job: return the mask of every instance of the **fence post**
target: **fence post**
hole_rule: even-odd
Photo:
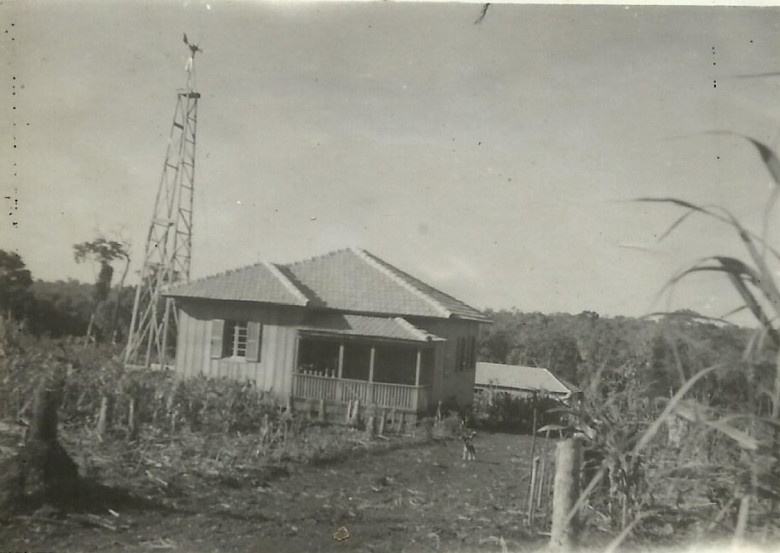
[[[579,481],[581,448],[580,441],[575,437],[558,442],[556,450],[556,470],[554,483],[551,538],[550,547],[559,551],[570,551],[577,545],[578,533],[578,515],[572,511],[579,494]]]
[[[326,403],[325,399],[320,399],[319,404],[318,415],[318,419],[321,423],[326,421]]]
[[[101,404],[99,412],[97,427],[97,433],[100,438],[104,438],[112,423],[112,415],[113,405],[112,398],[104,394],[101,399]]]
[[[532,459],[532,468],[530,481],[529,485],[528,502],[527,525],[530,529],[532,526],[534,521],[535,501],[535,495],[537,484],[538,470],[540,459],[538,456]]]
[[[128,437],[130,441],[135,441],[139,435],[140,417],[140,413],[137,396],[133,395],[130,399],[128,419]]]
[[[377,431],[378,435],[383,436],[384,434],[385,425],[386,421],[386,412],[383,408],[380,411],[380,417]]]
[[[356,427],[359,425],[360,415],[360,400],[356,399],[354,402],[354,406],[350,415],[349,424]]]

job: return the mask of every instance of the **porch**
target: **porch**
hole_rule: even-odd
[[[359,400],[362,405],[372,405],[382,408],[417,412],[426,410],[430,404],[430,385],[415,386],[330,377],[315,374],[295,373],[293,384],[293,396],[297,399],[320,400],[337,403]]]
[[[314,325],[300,329],[297,351],[296,371],[293,376],[292,394],[295,399],[310,400],[323,400],[333,404],[342,404],[357,400],[363,405],[415,413],[426,410],[430,406],[434,371],[435,344],[441,340],[427,334],[398,319],[382,319],[347,315],[318,319]]]

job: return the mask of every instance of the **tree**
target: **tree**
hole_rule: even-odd
[[[4,316],[10,319],[17,319],[22,317],[25,304],[29,298],[29,288],[32,284],[32,276],[19,254],[0,250],[0,316]]]
[[[118,313],[121,290],[129,268],[130,259],[128,250],[130,246],[125,242],[120,242],[99,237],[95,240],[74,245],[74,257],[77,263],[90,259],[99,263],[100,268],[93,292],[93,311],[87,331],[86,340],[91,339],[96,316],[101,306],[107,301],[110,292],[114,269],[111,264],[116,261],[121,260],[125,262],[124,271],[119,284],[119,288],[110,320],[104,326],[103,330],[108,337],[113,338]]]

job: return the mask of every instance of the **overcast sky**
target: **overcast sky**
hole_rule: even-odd
[[[205,50],[197,61],[199,108],[193,278],[260,261],[289,262],[351,246],[361,247],[476,307],[634,315],[661,309],[687,307],[717,316],[739,305],[738,297],[715,277],[699,277],[675,289],[673,303],[652,302],[670,276],[703,255],[740,252],[732,231],[696,218],[659,244],[656,240],[681,212],[670,207],[625,202],[639,196],[669,196],[724,205],[756,230],[772,181],[755,150],[744,139],[706,132],[727,129],[780,147],[780,79],[733,79],[733,75],[780,70],[780,9],[492,5],[483,23],[475,25],[479,4],[202,2],[13,2],[0,5],[3,28],[0,174],[8,215],[0,233],[0,248],[18,251],[36,278],[94,280],[96,267],[74,263],[71,245],[102,235],[132,240],[135,272],[139,269],[173,114],[176,89],[184,84],[187,53],[180,37],[184,31]]]

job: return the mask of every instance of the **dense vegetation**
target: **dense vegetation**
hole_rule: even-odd
[[[91,320],[93,328],[89,331],[91,341],[108,342],[122,342],[128,331],[135,288],[120,284],[112,288],[109,274],[105,270],[101,270],[102,277],[94,284],[82,283],[72,279],[51,282],[35,279],[18,254],[0,250],[0,313],[6,321],[13,321],[35,337],[86,337]]]

